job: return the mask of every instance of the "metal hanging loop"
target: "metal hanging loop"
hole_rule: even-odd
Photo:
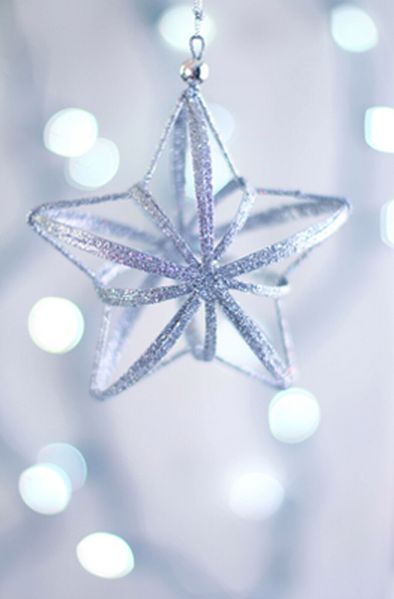
[[[192,56],[194,59],[200,61],[202,58],[205,48],[205,41],[201,34],[195,34],[190,38],[189,43],[189,45]]]
[[[180,67],[180,74],[183,80],[193,87],[202,83],[206,80],[209,74],[209,69],[207,64],[203,60],[203,56],[205,48],[205,39],[200,33],[203,16],[202,0],[195,0],[193,10],[195,21],[195,33],[190,37],[189,44],[191,54],[191,58],[187,59]]]

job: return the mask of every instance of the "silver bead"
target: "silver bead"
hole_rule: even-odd
[[[181,65],[180,70],[180,74],[183,80],[187,82],[196,82],[201,83],[206,80],[209,74],[209,67],[205,62],[192,58],[187,60]]]

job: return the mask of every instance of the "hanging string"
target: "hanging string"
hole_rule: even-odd
[[[201,30],[202,22],[204,17],[203,4],[203,0],[193,0],[194,27],[194,35],[190,39],[189,43],[191,52],[193,58],[201,61],[205,47],[205,40],[201,34]]]
[[[193,10],[195,21],[195,35],[197,36],[201,35],[201,26],[204,15],[203,12],[203,1],[201,0],[194,0],[193,5]]]

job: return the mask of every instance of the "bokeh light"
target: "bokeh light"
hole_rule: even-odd
[[[331,33],[334,40],[341,48],[347,51],[356,53],[369,51],[378,44],[379,36],[377,27],[371,16],[361,8],[349,3],[343,3],[335,6],[331,11]]]
[[[313,435],[319,426],[320,420],[320,409],[317,401],[313,394],[306,390],[301,388],[290,388],[275,395],[269,405],[268,421],[271,432],[276,439],[285,443],[298,443],[307,439]]]
[[[189,39],[194,33],[194,16],[190,5],[186,4],[178,4],[170,7],[163,12],[159,20],[158,26],[161,36],[170,46],[179,51],[189,53]],[[206,13],[204,13],[204,18],[202,22],[202,33],[207,44],[215,38],[216,28],[213,19]]]
[[[47,149],[54,153],[62,156],[71,157],[80,156],[92,148],[96,141],[98,133],[98,125],[96,119],[92,114],[85,110],[77,108],[66,108],[54,114],[47,122],[44,129],[44,143]]]
[[[81,452],[75,447],[67,443],[53,443],[47,445],[40,450],[37,457],[37,461],[53,464],[63,470],[67,475],[71,483],[73,491],[74,490],[80,489],[85,483],[87,475],[87,464]]]
[[[390,200],[383,205],[381,209],[380,226],[380,230],[381,238],[384,243],[390,247],[394,247],[394,200]]]
[[[132,550],[125,540],[118,536],[107,532],[97,532],[89,535],[82,539],[77,546],[76,551],[78,560],[82,567],[91,574],[100,577],[113,579],[125,576],[133,570],[135,562]]]
[[[71,483],[66,474],[62,469],[52,464],[45,464],[40,463],[32,466],[23,471],[19,478],[19,492],[24,503],[32,510],[45,515],[52,515],[62,512],[68,506],[72,491]]]
[[[369,146],[378,151],[388,153],[394,153],[394,108],[383,106],[377,106],[368,108],[365,114],[364,126],[365,140]]]
[[[246,472],[235,479],[231,487],[230,492],[229,502],[231,510],[238,516],[246,519],[261,520],[265,519],[271,516],[280,509],[284,499],[284,488],[276,476],[269,472],[257,470],[256,471]]]
[[[111,140],[104,138],[98,138],[94,146],[87,152],[81,156],[74,158],[70,158],[66,167],[66,176],[69,182],[74,186],[79,188],[90,189],[101,187],[110,181],[116,174],[118,170],[120,162],[120,155],[117,145]]]
[[[36,345],[41,349],[50,353],[65,353],[73,349],[81,340],[84,330],[84,320],[81,312],[77,305],[67,299],[59,297],[44,297],[35,303],[29,314],[28,321],[28,330],[31,338]]]

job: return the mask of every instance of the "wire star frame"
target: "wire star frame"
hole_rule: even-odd
[[[285,388],[292,383],[295,371],[291,340],[281,301],[289,291],[289,277],[311,250],[339,229],[349,216],[350,206],[344,199],[273,189],[255,189],[239,175],[221,139],[197,85],[190,85],[182,94],[168,122],[148,170],[142,181],[123,193],[91,198],[44,204],[31,212],[27,220],[34,230],[93,280],[99,298],[105,305],[91,379],[91,392],[96,398],[104,399],[118,394],[159,369],[187,354],[204,361],[218,361],[275,388]],[[180,305],[174,316],[137,360],[118,379],[111,381],[126,342],[144,306],[158,304],[177,298]],[[228,251],[237,237],[246,232],[255,231],[301,218],[321,215],[325,218],[284,239],[233,260],[228,260]],[[262,371],[252,370],[220,354],[217,348],[218,309],[227,317],[262,365]],[[177,207],[177,223],[173,222],[155,200],[150,189],[150,184],[160,158],[172,136],[171,167],[175,202]],[[79,208],[123,201],[132,203],[143,209],[158,231],[154,234],[133,226],[79,211]],[[274,302],[281,347],[277,348],[259,325],[232,296],[234,291],[268,298]],[[231,179],[217,193],[213,192],[211,143],[213,138],[231,174]],[[195,192],[196,210],[191,219],[187,217],[185,207],[185,172],[188,150],[191,155]],[[242,195],[233,217],[226,223],[215,227],[215,211],[236,190]],[[124,288],[112,286],[117,275],[129,269],[144,273],[143,285],[138,288]],[[293,198],[295,202],[283,204],[251,214],[252,205],[268,198]],[[104,265],[94,270],[66,247],[81,250],[104,260]],[[195,317],[203,307],[205,330],[201,336]],[[257,272],[261,275],[259,284],[241,278]],[[110,327],[117,307],[123,310],[115,326]],[[185,339],[186,347],[177,351],[175,346],[182,335]],[[273,272],[272,266],[287,263],[280,273]],[[143,243],[144,250],[134,249],[135,243]],[[170,279],[174,284],[161,285],[163,279]]]

